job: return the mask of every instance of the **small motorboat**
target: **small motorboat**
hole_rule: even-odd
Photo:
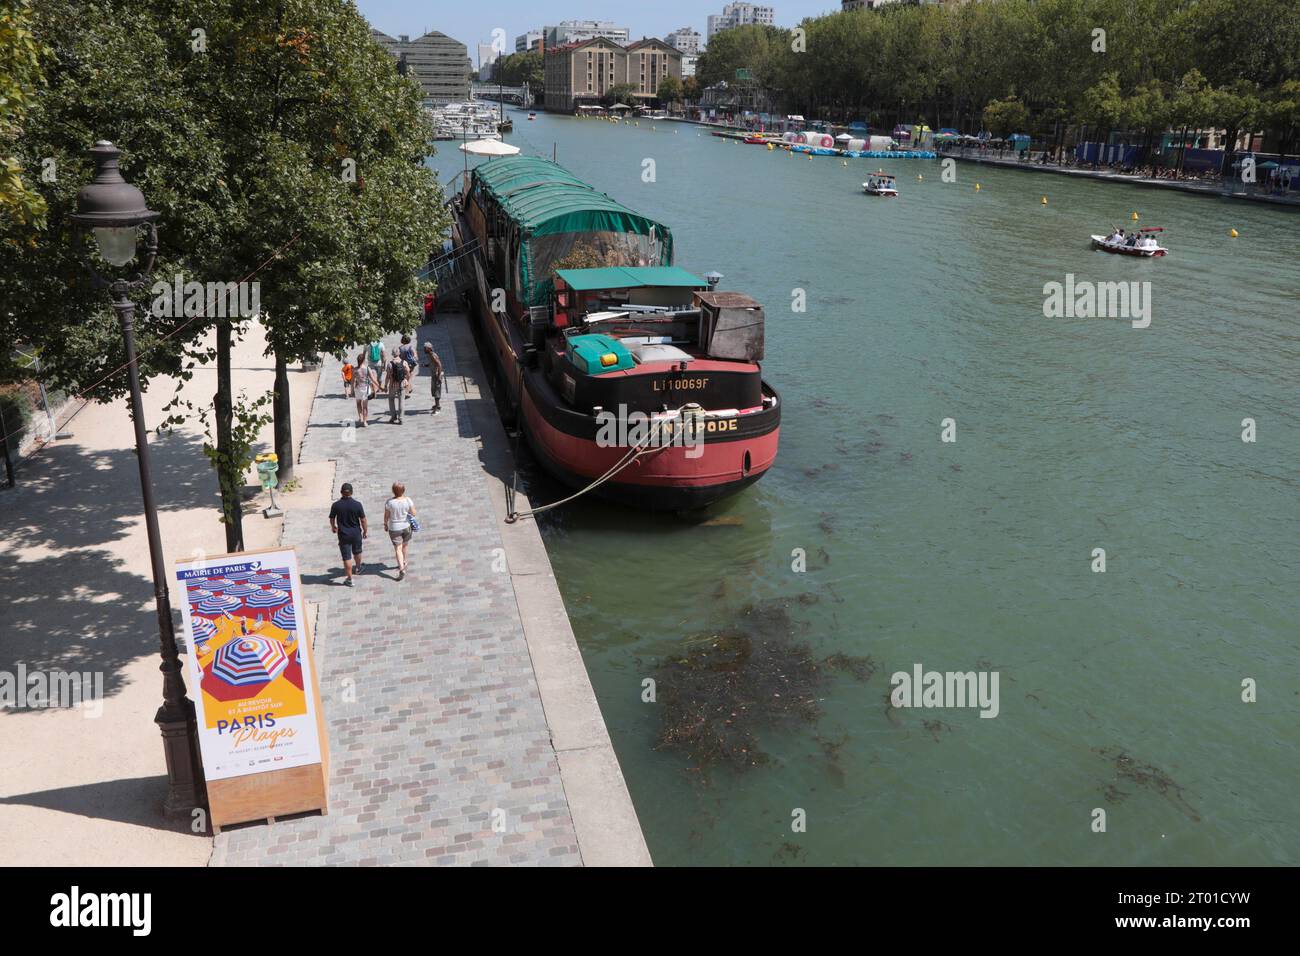
[[[866,195],[888,197],[898,197],[898,192],[894,175],[880,172],[870,175],[869,179],[863,183],[863,190]]]
[[[759,135],[747,135],[743,138],[743,142],[747,144],[765,144],[769,141],[766,137]]]
[[[529,112],[528,116],[528,120],[532,121],[536,119],[536,113],[534,112]]]
[[[1145,257],[1160,257],[1168,254],[1168,249],[1158,244],[1156,235],[1164,231],[1163,227],[1145,227],[1134,233],[1125,234],[1123,230],[1117,229],[1108,236],[1091,235],[1092,247],[1109,253]]]

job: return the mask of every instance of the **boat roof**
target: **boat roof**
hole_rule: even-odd
[[[559,269],[555,275],[576,291],[585,291],[642,287],[666,287],[707,288],[706,280],[678,266],[662,266],[658,267],[608,267],[581,269]]]
[[[588,231],[605,231],[648,235],[652,230],[665,241],[671,234],[667,227],[635,212],[597,190],[557,164],[538,157],[518,155],[494,160],[474,168],[473,179],[494,199],[498,206],[527,233],[534,235]]]

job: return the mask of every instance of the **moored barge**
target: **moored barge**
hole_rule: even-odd
[[[764,314],[760,304],[742,293],[717,290],[718,275],[703,278],[673,264],[673,237],[668,227],[626,208],[554,163],[536,157],[516,156],[492,160],[474,169],[454,202],[453,244],[473,259],[473,310],[498,367],[509,409],[541,466],[566,485],[638,507],[656,510],[691,510],[709,505],[757,481],[776,460],[781,409],[778,394],[762,377]]]

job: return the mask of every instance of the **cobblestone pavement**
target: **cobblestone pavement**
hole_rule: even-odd
[[[322,606],[316,652],[331,758],[329,813],[229,828],[215,838],[213,865],[409,864],[580,864],[581,859],[509,574],[501,573],[504,551],[487,493],[471,407],[481,400],[461,375],[477,375],[478,356],[453,354],[448,324],[466,319],[449,315],[419,330],[418,342],[432,341],[447,370],[441,412],[432,416],[428,371],[422,368],[402,426],[388,424],[386,399],[372,400],[370,427],[355,429],[355,403],[342,395],[339,361],[326,357],[300,461],[336,459],[335,487],[351,481],[370,521],[365,570],[351,589],[344,587],[341,559],[325,513],[288,512],[283,543],[298,548],[306,599]],[[397,582],[395,556],[382,527],[383,504],[395,479],[405,482],[423,527],[411,540],[407,579]]]

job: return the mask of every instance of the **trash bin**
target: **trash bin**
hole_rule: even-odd
[[[269,491],[275,487],[278,473],[278,457],[274,454],[263,454],[256,457],[255,461],[257,470],[263,489]]]

